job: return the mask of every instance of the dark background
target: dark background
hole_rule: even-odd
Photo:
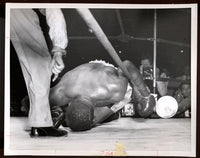
[[[125,34],[135,37],[132,39],[122,40],[124,39],[118,35],[122,35],[119,23],[119,19],[117,18],[116,9],[91,9],[91,11],[97,21],[110,40],[113,46],[122,60],[126,60],[127,59],[131,61],[139,68],[141,58],[145,56],[149,56],[153,58],[153,41],[148,39],[153,39],[154,29],[154,9],[124,9],[118,10],[121,16],[121,20]],[[190,9],[157,9],[157,38],[165,40],[168,42],[157,42],[157,65],[160,69],[165,68],[167,69],[172,77],[180,76],[185,65],[190,65],[190,50],[191,14]],[[65,64],[65,68],[61,73],[60,77],[66,72],[81,64],[97,59],[101,59],[113,64],[115,64],[111,57],[96,38],[90,38],[95,36],[87,30],[88,28],[83,20],[75,9],[64,9],[62,10],[66,20],[69,39],[69,43],[67,49],[67,55],[64,59]],[[26,95],[26,90],[17,57],[14,49],[11,45],[11,102],[14,104],[20,104],[21,99]],[[48,28],[45,24],[45,17],[39,14],[41,25],[44,31],[44,35],[48,35]],[[51,47],[51,43],[49,42],[49,47]]]
[[[167,68],[170,72],[172,76],[180,75],[182,69],[186,64],[190,64],[190,30],[191,32],[190,23],[190,9],[164,9],[162,10],[157,10],[157,39],[163,39],[169,41],[173,41],[189,45],[187,46],[179,46],[174,44],[170,44],[166,42],[160,43],[162,42],[157,42],[157,61],[158,67],[163,68]],[[117,51],[121,51],[121,53],[118,53],[122,60],[128,59],[132,61],[137,66],[139,66],[141,57],[147,54],[148,55],[153,57],[153,42],[148,40],[149,38],[153,38],[154,16],[154,10],[144,9],[125,9],[118,11],[120,12],[124,30],[126,34],[142,40],[132,39],[123,42],[121,38],[115,39],[110,39],[111,43]],[[65,16],[67,24],[69,38],[68,53],[65,59],[66,67],[66,71],[81,63],[87,62],[94,59],[103,59],[109,62],[113,63],[113,61],[98,40],[94,39],[83,39],[88,36],[91,37],[95,36],[89,32],[86,25],[82,19],[77,13],[76,10],[70,9],[64,9],[63,12]],[[92,13],[103,30],[108,37],[113,36],[115,37],[122,34],[120,28],[115,9],[92,9],[91,11]],[[82,40],[73,39],[78,36],[83,38]]]
[[[167,68],[173,77],[178,76],[182,71],[183,66],[190,63],[190,9],[171,9],[167,10],[163,10],[157,10],[158,20],[158,33],[157,35],[159,39],[163,39],[169,41],[174,41],[183,44],[182,46],[174,44],[170,44],[167,42],[157,42],[157,52],[158,53],[157,60],[158,67],[163,68]],[[153,16],[154,10],[137,10],[120,10],[121,15],[124,28],[126,34],[144,39],[145,40],[135,40],[121,41],[121,39],[109,39],[117,52],[122,51],[118,53],[121,59],[123,60],[127,59],[133,61],[139,67],[141,57],[144,55],[149,54],[153,55],[153,42],[147,39],[153,37]],[[85,24],[75,10],[71,9],[65,9],[63,12],[66,19],[68,29],[69,43],[67,49],[68,55],[64,58],[66,67],[60,76],[67,71],[75,67],[76,66],[94,59],[102,59],[114,64],[114,63],[110,56],[96,39],[83,39],[79,40],[74,38],[81,37],[85,38],[93,36],[93,35],[89,33]],[[93,9],[92,12],[95,17],[107,36],[119,36],[121,33],[115,10],[106,9],[102,10],[98,9]],[[16,54],[13,48],[11,48],[11,91],[13,97],[14,95],[16,100],[18,103],[26,93],[26,90],[23,78]],[[2,76],[1,85],[1,119],[3,120],[3,71],[3,65],[1,68],[1,78]],[[4,13],[5,7],[3,3],[1,6],[1,12],[2,22],[4,19]],[[3,45],[1,45],[1,59],[2,66],[4,62],[3,59],[4,58],[3,51]],[[1,125],[1,142],[3,142],[3,122],[2,120]],[[185,1],[168,1],[168,3],[182,3]],[[199,155],[199,141],[197,141],[197,158]],[[155,1],[152,3],[162,3],[159,1]],[[4,41],[1,35],[1,43]],[[4,27],[1,22],[1,28],[5,28]],[[44,1],[49,3],[54,1]],[[129,1],[128,1],[125,3],[134,3]],[[38,1],[29,1],[33,3]],[[141,1],[139,2],[135,1],[135,3],[141,3]],[[198,130],[200,126],[197,124]],[[199,140],[199,135],[196,139]],[[0,33],[3,35],[4,31]],[[199,116],[197,114],[198,119],[199,121]],[[199,97],[198,102],[199,104]]]

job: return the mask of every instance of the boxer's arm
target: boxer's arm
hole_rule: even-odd
[[[139,103],[135,105],[135,108],[138,114],[143,117],[148,117],[154,110],[155,104],[155,100],[154,96],[150,93],[149,89],[146,85],[143,80],[143,78],[139,71],[132,62],[128,61],[124,61],[124,63],[127,68],[127,69],[131,75],[131,80],[129,81],[132,86],[133,90],[133,98]]]
[[[93,123],[94,126],[97,124],[101,123],[108,118],[113,114],[116,113],[110,109],[110,108],[106,106],[104,107],[96,107],[94,111],[94,115],[95,117]]]
[[[131,101],[132,90],[131,88],[127,88],[127,90],[123,100],[119,102],[118,102],[111,106],[111,108],[107,107],[108,106],[102,107],[96,107],[94,114],[95,116],[94,125],[95,125],[102,122],[107,119],[107,118],[121,109],[128,103]]]
[[[121,101],[115,104],[110,108],[106,106],[104,107],[96,107],[95,112],[94,111],[95,118],[93,123],[94,127],[96,124],[101,123],[108,118],[113,114],[115,113],[124,107],[130,100],[128,102],[127,98],[126,100]]]
[[[121,101],[115,104],[110,108],[106,106],[104,107],[96,107],[94,114],[95,118],[93,122],[93,124],[94,126],[99,123],[101,123],[108,118],[113,114],[115,113],[124,107],[129,101],[125,100],[127,101]]]

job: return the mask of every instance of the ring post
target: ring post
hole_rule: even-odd
[[[153,45],[154,43],[153,48],[153,93],[156,94],[156,63],[157,49],[157,12],[155,8],[154,13],[154,41]]]

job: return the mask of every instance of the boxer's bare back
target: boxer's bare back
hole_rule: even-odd
[[[104,106],[121,101],[123,99],[127,89],[127,85],[128,83],[127,79],[123,76],[121,72],[110,66],[106,66],[102,64],[98,63],[88,63],[81,65],[70,71],[66,73],[55,87],[51,88],[50,97],[50,102],[52,106],[64,106],[68,104],[71,100],[79,96],[90,98],[92,102],[93,102],[95,106]]]

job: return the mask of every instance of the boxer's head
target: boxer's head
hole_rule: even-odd
[[[92,102],[87,98],[79,97],[70,102],[68,108],[67,106],[66,117],[66,121],[68,125],[72,130],[77,131],[82,131],[91,129],[92,127],[94,116],[94,110]]]

